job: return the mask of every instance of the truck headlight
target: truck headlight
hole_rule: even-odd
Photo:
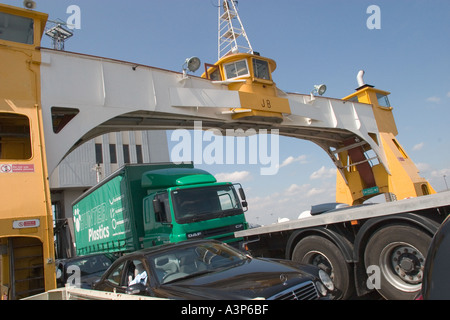
[[[324,286],[330,291],[333,291],[335,287],[329,275],[323,270],[319,270],[319,277]]]

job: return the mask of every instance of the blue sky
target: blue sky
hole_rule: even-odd
[[[392,93],[390,99],[399,131],[398,140],[426,178],[438,192],[446,189],[444,174],[450,184],[450,143],[448,137],[450,117],[450,1],[445,0],[239,0],[239,12],[254,50],[277,61],[278,67],[273,76],[278,88],[290,92],[309,93],[315,84],[325,83],[329,89],[324,96],[342,98],[352,93],[357,86],[356,77],[358,70],[365,69],[365,82]],[[217,0],[41,0],[37,0],[37,10],[49,13],[51,20],[60,19],[66,21],[71,15],[65,12],[71,4],[81,8],[81,29],[75,31],[75,36],[66,43],[66,50],[118,59],[178,71],[187,57],[198,56],[203,62],[214,63],[217,59]],[[240,181],[246,189],[250,207],[247,217],[249,221],[265,224],[274,222],[280,217],[295,218],[313,204],[334,201],[336,172],[332,162],[322,150],[310,142],[280,137],[280,164],[286,161],[275,176],[260,176],[258,165],[199,165],[222,179]],[[366,23],[370,16],[366,11],[370,5],[378,5],[381,11],[381,29],[369,30]],[[1,3],[22,6],[22,0],[8,0]],[[46,38],[43,46],[51,46],[50,40]]]

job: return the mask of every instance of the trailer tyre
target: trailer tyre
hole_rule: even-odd
[[[389,300],[407,300],[414,299],[420,290],[422,281],[426,254],[432,238],[430,235],[414,227],[405,225],[392,225],[379,230],[370,238],[365,250],[365,262],[366,270],[372,266],[372,270],[379,270],[379,281],[378,286],[373,286],[383,297]],[[369,277],[374,277],[375,282],[378,275],[371,273]],[[373,285],[373,283],[368,281],[368,285]],[[374,269],[373,266],[380,268]]]
[[[313,235],[305,238],[298,242],[293,251],[292,260],[296,262],[315,265],[327,272],[333,281],[336,289],[336,298],[344,300],[350,297],[354,290],[352,273],[352,269],[345,259],[339,248],[331,241],[323,237]]]

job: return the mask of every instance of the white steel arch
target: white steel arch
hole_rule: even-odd
[[[77,146],[98,135],[109,132],[127,130],[194,128],[194,121],[202,121],[203,129],[216,128],[221,130],[232,129],[278,129],[280,135],[289,136],[312,141],[320,146],[328,153],[339,169],[339,165],[333,155],[333,150],[338,148],[341,142],[355,136],[369,144],[382,164],[388,169],[384,151],[371,137],[380,137],[371,105],[320,97],[315,97],[312,101],[310,95],[292,94],[278,90],[279,97],[288,99],[292,114],[285,114],[281,123],[245,120],[233,120],[229,111],[241,106],[238,92],[228,90],[228,85],[193,76],[186,77],[181,73],[110,59],[47,49],[42,49],[41,80],[41,96],[46,143],[48,169],[50,174],[65,156]]]

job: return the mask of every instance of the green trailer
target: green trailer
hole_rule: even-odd
[[[247,206],[244,193],[241,187],[228,182],[222,183],[217,182],[214,176],[203,170],[197,169],[191,164],[161,163],[163,164],[133,164],[124,166],[100,183],[86,192],[73,203],[73,211],[75,243],[77,255],[84,255],[102,252],[129,252],[162,244],[178,242],[191,239],[206,238],[219,240],[239,247],[242,239],[234,237],[234,232],[247,229],[248,225],[245,219],[244,211]]]

